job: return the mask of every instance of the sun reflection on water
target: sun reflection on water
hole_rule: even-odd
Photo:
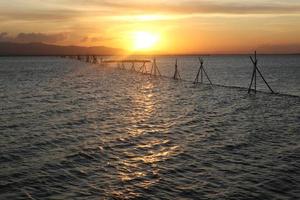
[[[123,141],[132,144],[132,148],[128,148],[123,152],[125,159],[118,161],[116,174],[118,179],[123,187],[114,190],[110,193],[114,198],[127,199],[139,197],[141,193],[140,191],[147,189],[156,184],[160,181],[160,173],[159,162],[166,160],[179,154],[182,150],[180,146],[172,144],[170,140],[166,138],[165,134],[169,132],[167,127],[155,125],[151,126],[144,126],[150,123],[146,120],[153,120],[158,111],[155,106],[156,99],[154,87],[153,83],[151,81],[147,81],[132,97],[132,109],[126,120],[130,123],[132,128],[125,130],[128,131],[121,136]]]

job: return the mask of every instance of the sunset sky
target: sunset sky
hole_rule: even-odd
[[[271,51],[275,48],[281,48],[283,52],[295,51],[300,45],[300,0],[253,0],[249,1],[237,0],[155,0],[148,1],[138,0],[10,0],[6,1],[0,0],[0,41],[27,42],[43,42],[51,44],[93,46],[101,45],[122,48],[130,51],[143,50],[165,53],[214,53],[249,52],[256,48]],[[144,39],[150,44],[140,45]]]

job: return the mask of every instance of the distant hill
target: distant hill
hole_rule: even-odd
[[[75,46],[63,46],[53,45],[41,43],[20,43],[4,42],[0,42],[0,56],[42,56],[65,55],[113,55],[122,54],[123,50],[115,48],[111,48],[102,46],[87,47]]]

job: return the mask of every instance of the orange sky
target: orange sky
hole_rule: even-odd
[[[238,53],[249,52],[256,48],[268,51],[280,47],[284,53],[291,51],[300,51],[300,0],[254,0],[250,1],[232,0],[153,0],[149,1],[133,0],[13,0],[0,2],[0,41],[29,42],[41,42],[65,45],[78,45],[91,46],[102,45],[126,49],[130,51],[134,50],[136,32],[146,32],[158,36],[155,44],[147,50],[162,53]]]

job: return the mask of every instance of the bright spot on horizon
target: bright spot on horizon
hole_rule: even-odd
[[[139,31],[137,32],[135,32],[133,36],[134,44],[134,50],[146,50],[152,48],[158,41],[158,36],[154,34],[149,32]]]

